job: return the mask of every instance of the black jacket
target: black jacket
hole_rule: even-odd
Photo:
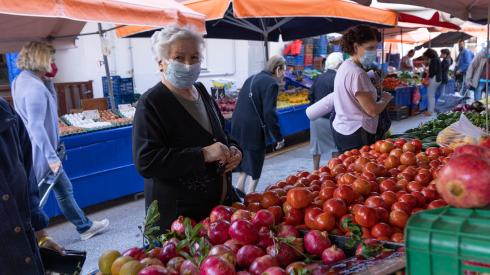
[[[236,107],[232,119],[232,127],[231,134],[238,142],[242,148],[256,151],[265,150],[266,144],[263,131],[260,120],[266,125],[266,135],[268,139],[273,138],[277,141],[281,141],[283,137],[281,133],[276,111],[279,86],[277,80],[268,72],[263,71],[254,76],[248,78],[245,82],[239,94]],[[252,83],[252,99],[258,111],[256,111],[249,96]]]
[[[221,203],[221,195],[231,188],[231,174],[226,175],[228,184],[224,187],[223,180],[223,174],[219,174],[217,164],[205,164],[202,148],[210,145],[218,141],[230,146],[239,146],[228,137],[224,130],[224,120],[216,104],[207,93],[202,85],[195,85],[200,89],[213,130],[214,136],[205,130],[185,109],[179,102],[175,96],[163,83],[160,82],[140,97],[133,123],[133,157],[137,170],[145,179],[145,202],[147,207],[155,200],[159,201],[160,225],[161,232],[169,229],[172,222],[180,215],[192,218],[198,222],[209,214],[212,208]]]
[[[326,96],[334,91],[334,83],[336,72],[335,70],[330,70],[330,69],[316,78],[310,90],[309,97],[310,103],[313,104],[317,102]],[[326,114],[323,118],[329,119],[330,114]]]
[[[432,58],[430,61],[429,68],[429,78],[434,78],[432,77],[436,76],[436,80],[437,82],[441,82],[442,80],[442,68],[440,59],[437,56],[436,58]]]
[[[47,226],[48,218],[39,207],[39,197],[37,185],[32,169],[32,158],[31,145],[27,131],[21,119],[4,99],[0,98],[0,245],[0,274],[33,275],[44,273],[34,232]],[[25,261],[29,258],[29,264]]]
[[[442,82],[442,84],[447,84],[447,83],[449,79],[448,72],[449,74],[449,69],[452,63],[452,61],[453,60],[445,58],[447,59],[443,59],[443,60],[441,63],[441,70],[442,78],[441,76]]]

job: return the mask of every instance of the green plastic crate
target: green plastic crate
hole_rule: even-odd
[[[490,273],[490,208],[482,209],[465,209],[445,207],[431,210],[418,212],[411,217],[406,228],[405,233],[407,256],[407,273],[415,275],[428,275],[471,274]]]

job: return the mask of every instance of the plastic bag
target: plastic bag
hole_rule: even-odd
[[[453,149],[462,145],[469,144],[479,144],[481,137],[485,135],[484,131],[480,128],[472,124],[470,120],[463,114],[461,114],[460,119],[456,122],[447,127],[438,134],[436,141],[440,146],[447,146]]]

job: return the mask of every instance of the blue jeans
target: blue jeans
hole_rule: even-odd
[[[74,197],[72,184],[65,171],[62,170],[60,175],[55,183],[53,188],[57,202],[63,214],[67,220],[74,224],[78,232],[82,233],[88,230],[92,225],[92,221],[88,219],[78,205]],[[47,184],[43,184],[40,188],[40,193],[43,195],[48,187]]]
[[[481,100],[482,96],[482,92],[486,90],[486,83],[482,82],[481,82],[475,90],[474,93],[474,98],[476,101]],[[490,84],[489,82],[489,86],[490,88]]]

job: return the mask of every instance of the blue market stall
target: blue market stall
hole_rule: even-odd
[[[124,126],[126,127],[115,128],[70,136],[62,137],[62,141],[65,143],[68,158],[63,162],[63,166],[73,185],[75,197],[78,203],[82,208],[98,204],[125,196],[143,191],[143,178],[137,173],[132,160],[132,143],[131,136],[132,126]],[[53,191],[50,196],[44,208],[47,214],[51,217],[62,215],[55,198]]]

